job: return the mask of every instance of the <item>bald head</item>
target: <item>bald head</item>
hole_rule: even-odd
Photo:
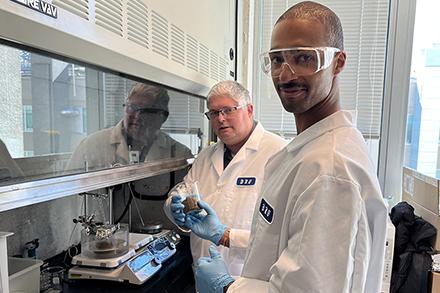
[[[328,46],[334,47],[342,50],[344,49],[343,38],[343,32],[340,20],[338,16],[329,8],[321,4],[315,2],[309,1],[305,1],[297,4],[291,7],[285,12],[280,16],[275,25],[284,20],[293,18],[298,19],[304,19],[317,21],[323,24],[328,31]]]

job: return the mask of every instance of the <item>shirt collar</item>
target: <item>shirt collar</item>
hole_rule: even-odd
[[[343,127],[354,127],[354,117],[351,112],[341,110],[330,115],[314,124],[301,133],[297,136],[286,146],[286,150],[289,152],[293,151],[299,148],[327,132]]]

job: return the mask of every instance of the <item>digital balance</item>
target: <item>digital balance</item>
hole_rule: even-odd
[[[175,246],[180,240],[180,236],[174,231],[165,231],[152,235],[133,233],[128,233],[128,226],[123,224],[113,225],[104,225],[100,226],[94,225],[92,221],[80,217],[80,220],[86,228],[81,231],[81,241],[82,253],[73,257],[72,262],[73,266],[69,271],[68,275],[69,279],[94,279],[116,281],[122,282],[127,281],[133,284],[142,284],[150,278],[161,269],[163,262],[170,258],[177,251]]]

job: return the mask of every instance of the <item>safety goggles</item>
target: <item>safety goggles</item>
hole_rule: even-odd
[[[335,55],[335,53],[340,52],[340,49],[331,47],[294,47],[292,48],[287,48],[271,50],[260,55],[260,59],[263,72],[267,75],[273,77],[279,77],[285,66],[289,68],[295,75],[302,76],[307,76],[312,75],[330,66]]]
[[[143,108],[131,103],[122,104],[125,109],[125,112],[128,114],[133,114],[137,112],[138,113],[141,115],[152,115],[150,116],[157,115],[161,115],[168,116],[168,112],[162,109],[148,108]]]
[[[220,114],[220,113],[225,116],[228,116],[232,114],[238,110],[239,109],[243,108],[249,104],[242,104],[244,105],[239,105],[231,107],[225,107],[219,110],[211,110],[204,113],[205,115],[208,119],[209,120],[213,119],[219,116]]]

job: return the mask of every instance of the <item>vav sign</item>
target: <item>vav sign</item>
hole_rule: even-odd
[[[13,2],[18,3],[32,9],[49,16],[55,18],[57,18],[57,11],[58,13],[57,7],[49,3],[42,0],[10,0]]]

